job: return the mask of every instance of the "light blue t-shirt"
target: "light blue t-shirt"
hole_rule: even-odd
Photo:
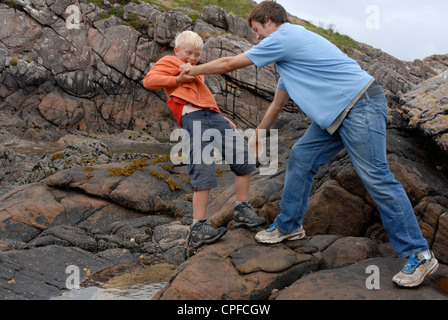
[[[373,78],[359,66],[357,62],[350,58],[329,41],[301,26],[284,23],[273,33],[245,53],[250,60],[258,67],[262,67],[271,63],[276,63],[280,78],[277,89],[286,90],[294,102],[302,109],[304,113],[317,123],[323,130],[327,129],[339,115],[367,85]]]

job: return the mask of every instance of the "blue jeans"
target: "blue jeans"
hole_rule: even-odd
[[[375,96],[361,99],[356,103],[343,122],[337,132],[331,135],[325,130],[321,129],[316,123],[311,124],[304,136],[295,144],[291,150],[282,199],[280,204],[281,212],[274,222],[282,233],[289,233],[301,226],[307,207],[314,176],[318,171],[320,166],[328,163],[338,153],[345,148],[356,171],[370,195],[377,205],[386,231],[393,247],[400,258],[428,249],[428,244],[421,232],[411,204],[402,186],[390,172],[386,154],[386,126],[388,115],[386,96],[382,93]]]

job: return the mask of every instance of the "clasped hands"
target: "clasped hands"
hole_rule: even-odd
[[[196,80],[196,76],[193,76],[189,75],[190,69],[193,66],[189,63],[186,64],[182,65],[179,66],[180,75],[176,77],[177,84],[178,83],[188,83],[193,81]]]

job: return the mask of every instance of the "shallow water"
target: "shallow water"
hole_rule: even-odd
[[[125,288],[104,288],[92,286],[71,290],[57,297],[50,299],[53,300],[151,300],[158,291],[163,288],[166,282],[159,282],[161,283],[140,284],[132,285]]]
[[[41,157],[45,155],[63,151],[65,147],[55,142],[31,142],[21,140],[23,141],[17,141],[4,144],[4,147],[16,153],[30,156],[34,156]]]
[[[167,143],[156,143],[134,142],[125,143],[121,142],[114,143],[105,143],[112,153],[136,153],[160,155],[170,154],[173,144]],[[21,141],[4,144],[6,148],[19,154],[21,154],[40,157],[64,151],[66,146],[56,142],[37,142],[25,141]]]
[[[126,266],[122,266],[114,267],[100,271],[89,278],[81,284],[79,289],[73,289],[65,292],[58,296],[50,300],[151,300],[157,292],[163,288],[175,270],[177,266],[160,261],[155,261],[150,258],[150,264],[138,263]]]

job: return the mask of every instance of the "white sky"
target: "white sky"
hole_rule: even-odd
[[[448,0],[318,0],[277,0],[289,13],[319,26],[327,28],[331,24],[335,31],[349,36],[355,40],[380,49],[402,60],[412,61],[416,59],[422,59],[434,54],[448,54]],[[262,0],[256,0],[257,4]]]

